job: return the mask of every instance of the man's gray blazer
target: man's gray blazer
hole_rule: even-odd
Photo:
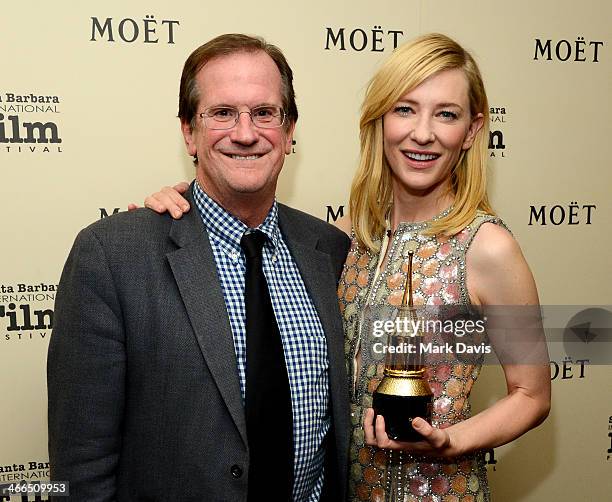
[[[232,335],[215,263],[205,228],[191,199],[192,210],[178,221],[145,209],[115,215],[87,227],[78,235],[63,271],[56,302],[55,323],[48,354],[49,447],[52,480],[70,481],[71,500],[86,501],[246,501],[248,464],[246,428]],[[343,333],[336,295],[337,283],[349,244],[345,234],[316,218],[279,204],[279,226],[320,317],[328,341],[331,427],[327,442],[325,499],[344,500],[347,475],[349,430],[348,386],[343,353]],[[270,431],[270,441],[274,441],[274,431]]]

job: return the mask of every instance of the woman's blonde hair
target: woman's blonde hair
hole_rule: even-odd
[[[486,174],[488,138],[489,106],[480,72],[472,56],[455,41],[444,35],[435,33],[421,36],[401,46],[394,51],[370,81],[362,107],[360,126],[361,153],[359,165],[352,184],[350,198],[350,214],[353,228],[359,244],[377,252],[379,246],[375,242],[385,231],[385,218],[392,202],[392,183],[391,171],[384,154],[383,139],[383,116],[404,95],[438,72],[450,69],[461,69],[467,78],[471,117],[481,113],[484,117],[483,127],[479,130],[470,149],[462,153],[451,174],[451,190],[454,195],[454,204],[449,214],[433,223],[428,232],[432,234],[452,235],[466,226],[473,218],[478,209],[493,214],[486,191]]]

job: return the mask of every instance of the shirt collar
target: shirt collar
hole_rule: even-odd
[[[193,185],[193,194],[195,203],[200,216],[208,231],[213,234],[234,249],[240,250],[240,242],[243,235],[249,228],[249,227],[214,201],[200,186],[196,179]],[[278,208],[276,198],[272,206],[263,223],[256,228],[263,232],[268,238],[268,243],[272,245],[273,250],[277,248],[280,232],[278,224]]]

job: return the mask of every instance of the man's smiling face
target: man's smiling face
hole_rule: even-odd
[[[262,105],[272,105],[282,107],[281,76],[276,64],[265,52],[239,52],[215,58],[204,65],[196,77],[200,97],[195,126],[192,130],[189,124],[181,124],[189,154],[198,156],[197,178],[203,190],[223,207],[230,207],[234,198],[255,195],[257,199],[273,199],[277,181],[284,161],[284,156],[291,151],[294,124],[285,124],[278,128],[258,128],[252,122],[248,113],[240,113],[238,121],[232,128],[225,130],[208,129],[199,114],[211,107],[224,106],[236,108],[241,112],[248,111]]]

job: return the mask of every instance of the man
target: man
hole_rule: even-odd
[[[177,500],[238,502],[344,500],[348,444],[348,387],[344,369],[342,326],[334,293],[349,243],[345,235],[325,223],[275,202],[275,189],[284,158],[290,151],[297,115],[290,68],[279,49],[256,38],[240,35],[222,35],[197,48],[186,61],[181,81],[179,115],[187,149],[196,164],[196,179],[188,192],[188,201],[198,209],[176,221],[144,209],[118,215],[93,224],[79,234],[64,269],[56,302],[55,325],[48,354],[49,444],[52,479],[69,481],[72,500],[95,501]]]

